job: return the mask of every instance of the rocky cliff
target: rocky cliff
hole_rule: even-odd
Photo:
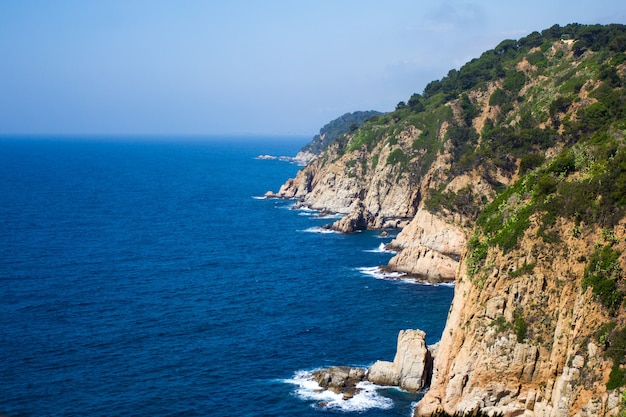
[[[518,40],[508,40],[440,80],[432,82],[391,113],[368,120],[360,129],[347,133],[279,189],[275,196],[297,199],[300,205],[345,215],[331,227],[343,232],[398,227],[403,229],[390,245],[399,252],[386,267],[429,281],[457,280],[453,304],[434,360],[432,382],[415,415],[427,415],[440,410],[450,413],[480,410],[514,416],[608,416],[626,412],[626,398],[621,397],[626,385],[626,280],[623,272],[626,265],[626,78],[626,27],[620,25],[598,26],[569,25],[553,27]],[[383,374],[395,367],[386,363]]]
[[[624,222],[617,225],[609,243],[596,229],[574,234],[575,222],[564,222],[558,225],[559,243],[538,242],[535,237],[539,224],[531,225],[515,250],[504,254],[500,248],[492,248],[479,272],[468,274],[468,263],[466,258],[457,280],[454,300],[435,360],[432,384],[416,411],[417,415],[429,415],[440,408],[450,413],[480,410],[508,415],[549,416],[596,416],[616,414],[621,406],[621,389],[607,389],[607,382],[614,364],[606,355],[611,343],[619,344],[618,335],[608,330],[607,323],[624,328],[624,312],[612,312],[596,302],[594,291],[585,285],[585,270],[590,267],[590,260],[580,254],[593,254],[598,246],[610,246],[617,254],[624,250]],[[620,256],[612,267],[620,271],[626,266],[626,260]]]

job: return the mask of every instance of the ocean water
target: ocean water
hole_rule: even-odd
[[[363,394],[348,402],[316,390],[306,376],[316,368],[337,365],[367,366],[378,360],[392,360],[399,330],[419,327],[427,332],[429,344],[439,340],[453,293],[452,287],[423,285],[381,277],[375,270],[393,255],[381,249],[390,239],[373,232],[344,235],[323,232],[319,227],[334,220],[319,218],[315,212],[292,209],[293,202],[260,198],[268,190],[275,190],[300,167],[282,161],[254,159],[258,154],[293,155],[308,139],[303,137],[189,138],[0,138],[0,416],[316,416],[328,414],[374,416],[408,416],[419,395],[385,387],[366,386]]]

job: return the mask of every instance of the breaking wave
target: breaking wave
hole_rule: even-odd
[[[388,280],[399,280],[405,283],[421,285],[432,286],[442,286],[454,288],[455,284],[454,282],[450,282],[434,283],[418,279],[410,276],[404,273],[398,272],[392,272],[386,271],[382,268],[378,266],[373,267],[363,267],[357,268],[358,271],[366,275],[373,277],[377,279]]]
[[[360,413],[372,409],[381,409],[385,410],[393,408],[394,404],[392,400],[379,394],[377,390],[377,386],[369,382],[360,382],[357,386],[361,391],[349,399],[344,399],[342,394],[338,394],[328,390],[323,390],[312,378],[312,373],[308,371],[299,371],[290,379],[284,380],[284,382],[295,386],[294,394],[303,401],[308,402],[312,402],[312,407],[328,410],[347,412],[355,412]]]
[[[330,234],[336,234],[340,233],[334,230],[323,227],[317,226],[313,227],[311,227],[303,230],[301,231],[309,233]]]
[[[397,272],[392,272],[384,271],[381,267],[377,266],[373,267],[361,267],[356,269],[363,274],[371,276],[377,279],[392,279],[394,280],[406,278],[406,274]]]
[[[378,253],[382,253],[395,254],[398,252],[397,251],[386,249],[386,247],[385,243],[380,243],[378,247],[374,249],[366,250],[363,252]]]

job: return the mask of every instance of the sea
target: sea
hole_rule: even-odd
[[[425,285],[380,273],[379,268],[394,255],[383,248],[398,232],[392,229],[385,238],[378,230],[352,234],[331,233],[322,227],[337,219],[314,211],[294,209],[294,201],[264,198],[266,191],[276,190],[301,167],[281,160],[259,159],[259,155],[294,155],[310,138],[300,136],[154,137],[4,137],[0,138],[0,413],[3,417],[74,416],[359,416],[408,416],[422,394],[364,384],[361,393],[350,400],[320,389],[309,379],[312,370],[337,365],[368,367],[377,360],[393,360],[400,329],[425,329],[429,345],[439,341],[453,295],[453,286]]]

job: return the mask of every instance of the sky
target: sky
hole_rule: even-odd
[[[0,0],[0,135],[91,134],[186,135],[237,134],[315,135],[325,123],[347,112],[362,110],[392,111],[398,103],[423,90],[427,83],[440,78],[506,39],[517,39],[553,25],[626,23],[626,3],[622,0],[529,0],[510,2],[499,0],[429,0],[53,0]]]

